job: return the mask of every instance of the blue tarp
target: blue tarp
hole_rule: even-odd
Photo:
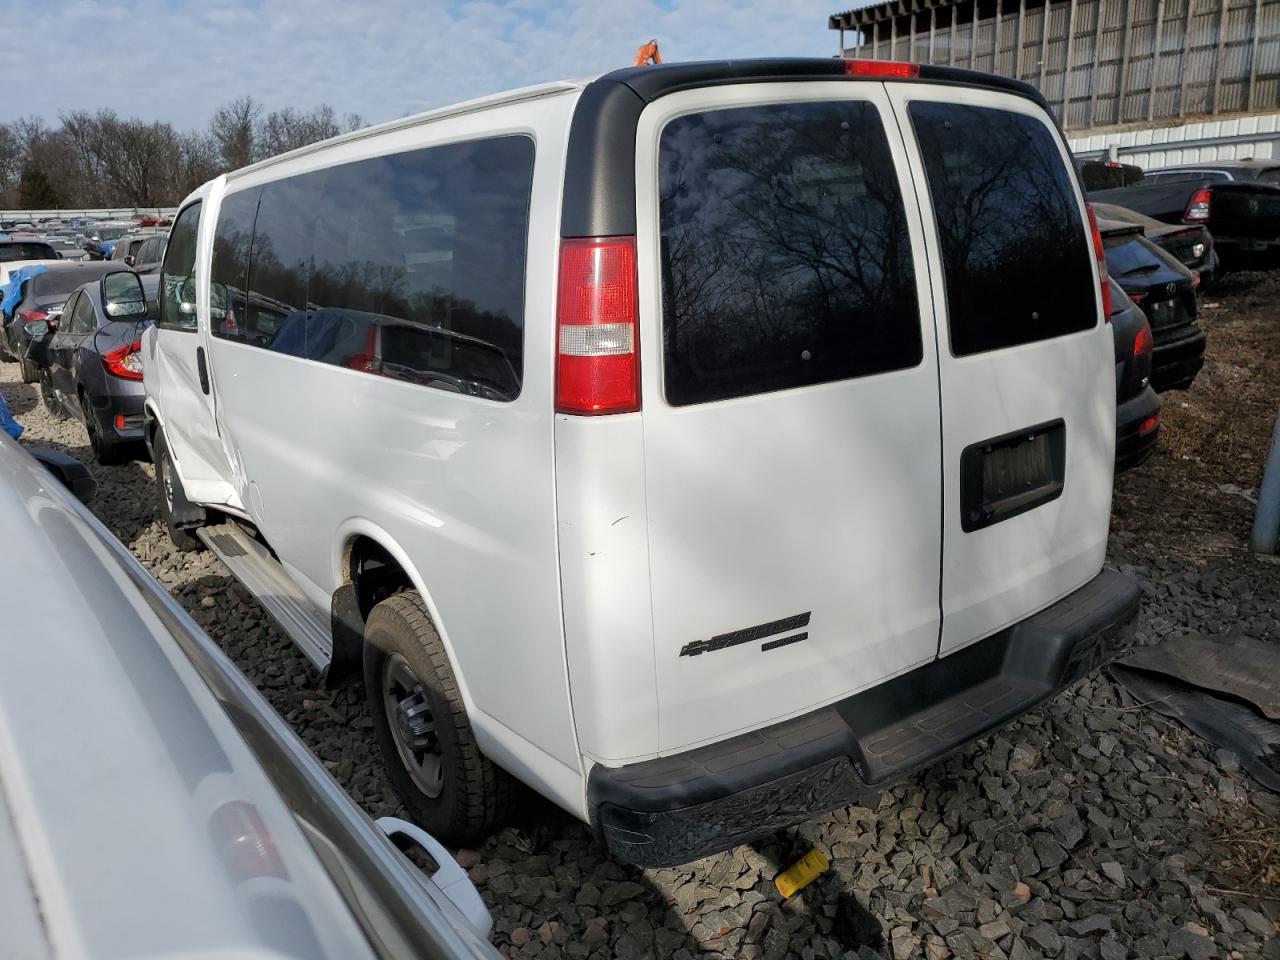
[[[4,285],[0,285],[0,311],[6,319],[11,318],[18,302],[20,289],[24,280],[47,271],[47,265],[40,264],[31,266],[18,268],[9,273],[9,279]]]
[[[12,416],[3,395],[0,395],[0,428],[15,440],[20,437],[24,429]]]

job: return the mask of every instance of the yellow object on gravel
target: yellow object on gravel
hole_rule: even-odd
[[[829,870],[830,864],[826,855],[817,848],[813,848],[801,858],[776,876],[774,884],[784,899],[791,897],[810,884],[821,875]]]

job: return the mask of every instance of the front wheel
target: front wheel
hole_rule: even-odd
[[[81,393],[81,407],[85,415],[85,424],[89,437],[91,448],[98,463],[104,466],[120,465],[132,459],[128,445],[105,432],[92,408],[89,398]]]
[[[477,746],[448,657],[418,592],[408,591],[387,598],[373,607],[364,630],[364,684],[375,733],[390,780],[414,820],[441,841],[462,846],[479,840],[497,828],[509,813],[514,785],[511,777],[485,757]]]
[[[156,480],[158,489],[159,512],[174,546],[185,553],[201,548],[201,541],[189,530],[176,524],[174,518],[175,511],[181,507],[190,507],[182,487],[180,478],[173,467],[171,457],[162,433],[157,433],[154,443]]]

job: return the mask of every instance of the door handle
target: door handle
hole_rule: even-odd
[[[207,365],[205,352],[202,346],[199,346],[196,353],[198,374],[201,388],[203,393],[207,395],[210,393],[210,389]]]

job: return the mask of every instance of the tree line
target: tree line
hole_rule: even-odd
[[[28,209],[174,206],[195,187],[219,174],[366,125],[357,113],[339,119],[332,107],[323,104],[307,112],[288,108],[268,112],[251,96],[243,96],[217,109],[205,130],[178,131],[172,124],[121,118],[114,110],[74,111],[60,114],[56,127],[33,115],[0,125],[0,208]]]

